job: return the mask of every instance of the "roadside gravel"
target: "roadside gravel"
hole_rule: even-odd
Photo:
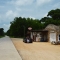
[[[52,45],[51,43],[47,42],[37,42],[29,43],[25,43],[21,40],[23,39],[17,38],[11,38],[16,48],[23,60],[60,60],[60,45]]]

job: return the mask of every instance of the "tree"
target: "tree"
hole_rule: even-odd
[[[4,29],[2,28],[0,28],[0,36],[4,36]]]
[[[56,20],[60,20],[60,9],[57,9],[49,11],[47,16],[49,16],[54,19]]]
[[[7,30],[7,35],[17,37],[22,37],[27,33],[28,29],[28,27],[32,27],[33,30],[38,30],[43,29],[49,24],[51,24],[60,25],[60,9],[55,9],[57,10],[53,10],[49,11],[47,17],[43,17],[41,20],[37,19],[28,18],[22,17],[24,18],[20,17],[15,17],[13,21],[10,23],[11,25],[8,31]],[[45,22],[43,23],[40,22]],[[49,16],[50,16],[50,17],[49,18]]]
[[[23,37],[24,35],[24,31],[26,35],[27,32],[28,30],[28,27],[32,27],[34,31],[35,30],[41,29],[40,28],[40,23],[38,19],[26,18],[19,17],[15,17],[14,20],[15,21],[10,22],[11,24],[10,28],[7,32],[8,35],[16,37]]]

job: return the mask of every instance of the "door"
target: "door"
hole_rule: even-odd
[[[56,41],[56,33],[50,33],[50,42],[55,41]]]
[[[58,41],[60,41],[60,35],[58,35]]]

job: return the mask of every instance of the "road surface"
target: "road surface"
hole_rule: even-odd
[[[0,60],[22,60],[22,59],[16,49],[10,38],[7,36],[3,38],[0,38]]]

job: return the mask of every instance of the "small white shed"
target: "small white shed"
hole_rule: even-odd
[[[56,41],[54,42],[59,42],[60,41],[60,37],[59,30],[60,32],[59,26],[57,26],[53,24],[49,24],[45,29],[46,30],[48,30],[48,38],[49,42]]]
[[[47,25],[45,29],[41,30],[32,30],[31,33],[31,37],[33,40],[34,41],[39,41],[42,42],[40,41],[50,42],[54,42],[52,41],[56,42],[60,42],[60,26],[57,26],[53,24],[48,24],[50,25]]]

